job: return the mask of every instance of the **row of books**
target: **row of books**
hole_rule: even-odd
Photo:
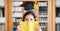
[[[12,17],[21,16],[22,17],[22,10],[19,9],[18,7],[17,9],[16,8],[12,10],[16,10],[12,12]],[[44,14],[47,13],[48,9],[47,8],[40,8],[39,11],[42,14],[43,13]],[[1,13],[0,16],[3,15],[4,12],[2,12],[2,10],[0,10],[0,12]],[[32,11],[34,11],[33,9]],[[1,12],[2,12],[2,13]],[[44,13],[43,12],[44,12]]]

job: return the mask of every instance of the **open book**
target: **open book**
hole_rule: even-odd
[[[25,28],[19,31],[34,31],[34,28],[38,26],[39,25],[37,21],[33,21],[35,22],[20,22],[20,25],[24,27]]]

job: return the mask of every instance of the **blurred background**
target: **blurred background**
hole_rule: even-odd
[[[19,22],[22,21],[22,17],[23,15],[22,14],[28,11],[33,11],[34,12],[34,7],[33,7],[34,2],[33,1],[28,2],[26,1],[26,2],[23,2],[18,0],[13,0],[13,3],[12,3],[12,18],[14,19],[12,21],[13,21],[13,31],[16,31],[17,25],[19,25]],[[40,23],[39,23],[41,27],[42,31],[47,31],[48,28],[48,16],[47,15],[48,15],[48,1],[47,0],[46,1],[40,1],[37,3],[37,6],[39,4],[39,21]],[[4,2],[5,2],[5,0],[0,0],[0,31],[6,31],[4,30],[4,25],[5,25],[5,14],[4,13],[6,12],[4,10],[5,8],[4,8],[5,3]],[[55,25],[56,26],[55,29],[56,31],[60,31],[60,0],[55,0],[55,5],[57,5],[55,6],[56,8],[55,9],[56,9],[56,24]],[[25,7],[23,8],[23,7]],[[23,10],[24,9],[24,10]]]

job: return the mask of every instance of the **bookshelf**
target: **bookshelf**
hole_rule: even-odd
[[[4,24],[0,24],[0,31],[4,31]]]
[[[13,4],[13,9],[12,10],[13,10],[13,12],[18,12],[18,11],[23,14],[21,14],[21,17],[18,16],[18,17],[14,15],[15,17],[14,18],[22,18],[23,15],[24,15],[25,12],[27,12],[27,11],[33,11],[34,12],[36,10],[32,9],[32,10],[25,10],[24,7],[21,8],[20,7],[21,4],[25,3],[23,2],[20,4],[20,2],[17,2],[17,1],[13,2],[14,4]],[[47,4],[47,1],[40,1],[38,3],[39,4],[39,8],[41,8],[42,13],[43,12],[42,9],[46,10],[44,8],[47,8],[47,5],[46,4]],[[43,15],[41,15],[39,14],[39,19],[43,17],[44,19],[45,17],[49,17],[47,15],[44,15],[44,12]],[[12,24],[15,24],[16,22]],[[19,19],[16,19],[19,20]],[[40,3],[42,3],[40,4]],[[40,22],[40,20],[39,21]],[[17,3],[18,3],[18,4]],[[16,5],[17,4],[17,5]],[[44,4],[45,4],[45,5]],[[21,10],[20,10],[21,9]],[[15,11],[14,11],[15,10]],[[39,11],[40,12],[40,11]],[[22,20],[22,19],[21,19]],[[47,20],[46,20],[47,21]],[[42,21],[41,22],[42,22]]]
[[[54,24],[55,24],[55,17],[54,16],[55,16],[55,11],[54,11],[55,9],[54,8],[55,8],[55,5],[54,5],[55,3],[54,3],[54,0],[36,0],[39,1],[39,3],[41,3],[43,6],[38,6],[43,8],[48,8],[49,10],[48,10],[48,13],[49,13],[47,16],[44,16],[44,17],[48,17],[48,24],[49,26],[53,26],[53,28],[52,27],[50,28],[50,27],[48,27],[49,28],[48,31],[54,31],[54,28],[55,27]],[[12,4],[12,2],[24,2],[24,1],[34,1],[34,0],[14,0],[12,1],[12,0],[5,0],[6,3],[5,4],[5,6],[0,6],[5,8],[5,17],[6,17],[6,22],[5,22],[5,31],[12,31],[12,18],[11,17],[12,17],[12,11],[13,9],[12,9],[12,5],[11,4]],[[26,11],[26,10],[24,10],[24,7],[22,7],[22,9],[21,8],[22,12],[21,11],[22,14],[21,17],[14,17],[14,18],[22,18],[23,15],[24,15],[24,11]],[[17,10],[17,8],[20,8],[18,6],[16,6],[16,10]],[[43,16],[42,16],[39,14],[39,17],[43,17]],[[48,2],[48,5],[46,5],[46,2]],[[13,5],[13,7],[15,7],[15,5]],[[44,2],[45,6],[43,5]],[[8,4],[6,4],[8,2]],[[47,7],[47,6],[49,6]],[[34,11],[34,9],[33,10]],[[7,12],[7,11],[9,11]],[[51,14],[49,15],[49,14]],[[52,15],[52,14],[54,14]],[[8,23],[8,22],[10,22]],[[7,25],[9,25],[7,26]],[[42,3],[41,2],[42,2]],[[52,3],[53,3],[53,4]],[[52,7],[51,7],[52,6]],[[20,9],[19,9],[20,10]],[[51,10],[51,11],[50,10]],[[49,11],[50,11],[50,12]],[[52,18],[53,17],[53,18]],[[18,19],[19,20],[19,19]],[[50,23],[51,23],[51,24]],[[53,23],[53,24],[52,24]],[[50,25],[49,24],[50,24]],[[8,28],[8,29],[7,29]],[[51,29],[52,28],[52,29]]]
[[[47,28],[48,24],[48,1],[39,1],[39,21],[41,25],[40,25],[42,29],[42,31],[47,31],[48,27]]]

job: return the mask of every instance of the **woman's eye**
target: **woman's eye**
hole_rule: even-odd
[[[27,18],[26,20],[28,20]]]
[[[32,20],[31,18],[30,20]]]

